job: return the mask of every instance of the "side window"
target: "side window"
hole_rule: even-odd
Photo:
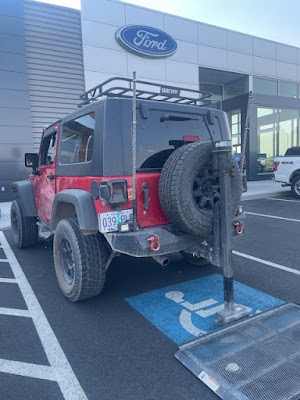
[[[56,132],[52,133],[54,134],[47,135],[43,138],[41,146],[41,164],[39,165],[53,165],[54,161],[55,139],[56,141]]]
[[[91,161],[93,153],[94,132],[95,128],[95,114],[94,112],[75,119],[68,122],[63,125],[60,158],[60,164],[78,163],[87,162]]]

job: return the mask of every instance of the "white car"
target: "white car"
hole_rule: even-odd
[[[291,186],[291,190],[293,194],[296,198],[300,198],[300,147],[291,147],[286,151],[285,156],[280,157],[276,157],[274,160],[273,169],[275,181],[283,183],[282,186]]]

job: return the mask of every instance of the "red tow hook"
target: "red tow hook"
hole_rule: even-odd
[[[238,235],[239,235],[243,234],[244,230],[242,221],[236,221],[235,223],[234,221],[235,230]]]
[[[151,235],[148,239],[149,242],[150,240],[150,247],[151,251],[152,251],[156,252],[160,250],[160,239],[158,235]]]

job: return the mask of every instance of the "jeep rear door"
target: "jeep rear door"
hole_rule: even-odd
[[[38,216],[41,220],[47,223],[51,222],[52,207],[56,189],[56,174],[55,170],[56,158],[56,149],[58,125],[54,126],[45,131],[43,135],[40,148],[39,163],[39,167],[40,175],[36,177],[36,191],[35,189],[36,204]]]

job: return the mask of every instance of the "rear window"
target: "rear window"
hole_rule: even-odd
[[[148,114],[144,117],[138,112],[137,145],[137,169],[161,169],[169,156],[175,149],[190,141],[204,140],[209,138],[209,133],[201,115],[192,113],[178,112],[150,109]]]
[[[293,147],[292,147],[288,149],[287,150],[285,154],[285,156],[289,156],[298,155],[296,156],[300,155],[300,147],[295,147],[297,146]]]
[[[73,120],[69,121],[63,125],[61,144],[60,163],[62,164],[79,163],[88,162],[92,160],[94,136],[95,124],[95,112],[77,118]]]

